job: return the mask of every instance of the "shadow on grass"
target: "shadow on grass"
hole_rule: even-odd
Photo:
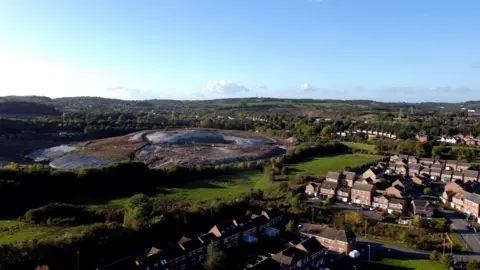
[[[413,270],[416,268],[405,267],[388,265],[388,266],[383,264],[367,262],[361,268],[361,269],[376,270],[386,270],[384,269],[393,270]]]

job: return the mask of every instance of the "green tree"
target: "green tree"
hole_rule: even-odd
[[[300,193],[296,195],[291,198],[290,202],[292,207],[297,208],[300,206],[301,200],[301,196],[302,194]]]
[[[327,125],[324,127],[323,128],[320,134],[323,137],[329,137],[333,129],[331,125]]]
[[[121,123],[125,121],[125,117],[122,113],[118,118],[118,122]]]
[[[287,223],[286,228],[290,231],[297,231],[298,229],[298,221],[297,221],[293,219],[291,220]]]
[[[449,268],[453,267],[453,256],[450,254],[444,254],[441,259],[441,263],[444,265],[446,269],[451,269]]]
[[[467,270],[480,270],[480,263],[479,261],[475,259],[471,259],[467,264]]]
[[[429,187],[425,187],[423,191],[424,195],[428,196],[430,199],[430,197],[432,193],[432,189]]]
[[[415,215],[414,219],[413,223],[414,221],[414,225],[420,227],[421,223],[421,216],[419,215]]]
[[[439,255],[437,251],[435,250],[431,252],[430,256],[430,260],[434,261],[438,261],[439,259]]]
[[[225,267],[226,256],[225,255],[222,251],[218,250],[214,247],[213,242],[207,246],[207,251],[205,260],[203,264],[204,269],[209,270],[213,270],[224,269]]]

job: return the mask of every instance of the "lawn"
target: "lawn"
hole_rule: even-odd
[[[378,160],[384,157],[379,155],[361,154],[343,154],[341,155],[336,155],[330,156],[318,157],[306,162],[299,163],[293,164],[288,166],[290,170],[300,174],[306,174],[311,175],[322,176],[326,175],[330,171],[338,171],[342,170],[346,167],[352,167],[364,164]]]
[[[458,237],[459,236],[455,233],[450,233],[449,235],[452,241],[454,246],[458,246],[459,247],[461,252],[468,252],[468,250],[462,243]]]
[[[372,145],[364,143],[350,142],[345,141],[341,141],[341,143],[342,143],[353,149],[357,149],[370,151],[371,152],[375,152],[375,145]]]
[[[365,263],[363,269],[379,269],[405,270],[409,269],[424,270],[440,270],[445,268],[439,263],[424,259],[417,259],[408,257],[403,254],[395,253],[380,252],[377,256],[378,256],[378,260],[370,262]]]

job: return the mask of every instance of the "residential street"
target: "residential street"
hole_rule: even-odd
[[[471,231],[467,228],[467,224],[463,217],[460,216],[455,213],[439,210],[442,214],[452,222],[451,225],[452,229],[456,232],[460,239],[463,243],[473,254],[480,255],[480,232],[478,233]]]

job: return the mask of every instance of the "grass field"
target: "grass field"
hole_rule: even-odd
[[[17,242],[30,241],[36,239],[41,239],[47,237],[55,237],[60,238],[71,237],[83,233],[87,229],[89,225],[78,226],[72,227],[64,227],[44,226],[28,224],[21,221],[15,220],[0,220],[0,244],[7,244]]]
[[[366,143],[349,142],[345,141],[341,141],[341,143],[342,143],[353,149],[367,150],[368,151],[375,152],[375,145],[366,144]]]
[[[340,155],[337,155],[321,157],[318,157],[306,162],[298,163],[287,166],[292,170],[299,174],[304,174],[320,176],[326,175],[330,171],[338,171],[343,169],[348,166],[352,167],[360,165],[374,161],[384,157],[379,155],[359,154],[344,154]]]
[[[363,268],[366,269],[381,270],[385,269],[398,270],[408,270],[412,269],[419,270],[440,270],[445,268],[439,263],[430,261],[430,260],[410,258],[402,254],[382,252],[378,254],[379,261],[366,262]]]

